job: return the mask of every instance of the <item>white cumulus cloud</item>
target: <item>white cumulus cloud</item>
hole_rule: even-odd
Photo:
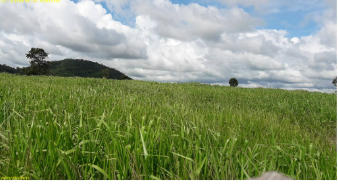
[[[33,47],[44,48],[50,55],[50,60],[69,58],[79,58],[95,61],[117,69],[138,80],[149,80],[163,82],[197,82],[227,85],[230,78],[235,77],[239,80],[239,85],[243,87],[256,87],[260,86],[296,89],[320,90],[332,93],[335,89],[331,83],[337,72],[337,30],[336,7],[328,8],[320,14],[316,14],[311,17],[320,27],[316,33],[307,36],[288,38],[288,30],[266,29],[257,29],[266,23],[261,19],[251,15],[236,5],[257,7],[274,1],[267,0],[253,1],[242,0],[238,1],[226,0],[219,0],[228,5],[227,8],[207,7],[194,3],[186,5],[173,4],[170,0],[114,0],[106,1],[108,9],[100,4],[104,0],[85,0],[75,3],[69,0],[64,0],[56,4],[41,3],[33,4],[7,3],[0,3],[0,62],[12,66],[25,66],[29,64],[24,55]],[[114,19],[113,13],[126,14],[131,13],[135,15],[135,26],[130,26]],[[336,2],[325,0],[330,5]],[[129,10],[124,12],[126,5]]]

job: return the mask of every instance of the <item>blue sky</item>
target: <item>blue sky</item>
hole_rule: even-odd
[[[314,21],[308,18],[312,14],[317,14],[324,11],[328,6],[322,1],[314,0],[311,4],[311,1],[300,1],[296,8],[287,3],[292,1],[286,0],[285,3],[275,3],[279,0],[272,1],[271,5],[267,6],[271,10],[278,9],[278,12],[272,12],[258,13],[254,6],[248,6],[236,5],[246,12],[254,16],[261,18],[265,21],[266,25],[258,27],[256,28],[261,29],[268,29],[287,30],[288,34],[286,36],[290,38],[295,37],[307,36],[314,33],[320,29],[320,26]],[[134,27],[136,15],[131,11],[128,5],[123,6],[122,9],[129,13],[126,17],[126,14],[122,15],[116,12],[109,9],[105,1],[101,1],[96,4],[101,4],[107,11],[109,13],[113,16],[114,20],[119,21],[129,26]],[[188,5],[192,3],[196,3],[202,6],[206,7],[210,6],[214,6],[220,9],[229,8],[231,7],[224,4],[217,0],[169,0],[174,4],[184,5]],[[79,2],[79,0],[71,0],[75,2]]]

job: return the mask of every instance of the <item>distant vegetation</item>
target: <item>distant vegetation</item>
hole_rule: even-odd
[[[132,79],[123,73],[117,70],[98,63],[86,60],[80,59],[66,59],[59,61],[51,61],[47,62],[49,70],[47,75],[55,76],[72,77],[79,76],[77,77],[106,78],[109,76],[109,79],[115,79],[122,80],[127,79],[131,80]],[[16,69],[9,66],[0,64],[0,72],[5,72],[15,74],[19,74],[23,75],[30,74],[25,71],[29,71],[31,67],[19,68]]]
[[[21,69],[17,68],[17,69],[11,67],[4,64],[0,64],[0,74],[2,72],[11,73],[12,74],[19,73],[19,70]]]
[[[86,77],[99,78],[106,77],[104,78],[114,79],[131,79],[131,78],[127,76],[127,78],[125,77],[126,75],[119,71],[115,69],[110,68],[104,65],[90,61],[85,60],[81,59],[64,59],[66,60],[58,61],[54,61],[49,63],[49,75],[56,76],[66,76],[64,77],[73,76]]]
[[[101,64],[81,59],[66,59],[59,61],[45,61],[49,54],[45,52],[43,48],[31,48],[31,49],[26,56],[30,61],[31,66],[23,68],[13,68],[6,65],[0,64],[0,73],[5,72],[14,74],[29,75],[47,75],[56,76],[73,77],[77,76],[80,77],[103,78],[108,79],[129,80],[133,79],[126,75],[115,69],[110,68]],[[231,78],[229,81],[229,85],[233,87],[238,86],[238,80],[235,78]],[[337,77],[335,77],[332,83],[337,87]]]
[[[14,74],[27,75],[39,75],[71,77],[80,77],[103,78],[108,79],[129,80],[133,79],[119,71],[115,69],[110,68],[101,64],[81,59],[66,59],[59,61],[46,61],[46,59],[50,55],[41,48],[31,48],[31,49],[26,56],[28,60],[29,58],[30,67],[18,68],[15,69],[6,65],[0,65],[0,73],[5,72]]]
[[[334,84],[334,86],[337,86],[337,75],[333,80],[332,84]]]
[[[238,80],[235,78],[231,78],[229,81],[230,86],[233,87],[239,86],[238,85]]]
[[[175,84],[138,81],[128,81],[85,78],[69,78],[46,76],[23,76],[0,73],[0,176],[27,176],[31,179],[192,179],[224,180],[244,179],[261,175],[264,171],[279,171],[294,179],[319,180],[323,179],[337,180],[337,94],[330,94],[297,90],[291,91],[278,89],[244,88],[204,85],[197,83]],[[82,67],[87,71],[101,71],[103,67],[90,70],[90,63],[79,66],[83,61],[72,62],[56,62],[57,70],[51,71],[61,73],[68,71],[69,75],[81,73],[66,70],[67,66]]]
[[[30,67],[25,68],[25,74],[30,75],[47,75],[49,67],[47,61],[44,59],[48,58],[48,55],[50,55],[43,50],[44,49],[38,48],[31,48],[31,49],[27,55],[26,53],[26,57],[30,60]]]

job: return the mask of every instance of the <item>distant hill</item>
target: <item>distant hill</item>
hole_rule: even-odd
[[[117,70],[98,63],[81,59],[63,59],[65,60],[57,61],[53,61],[49,62],[49,75],[56,76],[63,76],[67,77],[74,76],[85,77],[102,78],[103,74],[102,75],[102,70],[107,69],[109,70],[109,78],[112,79],[121,79],[121,75],[126,75]],[[131,79],[130,76],[129,79]]]
[[[57,61],[50,61],[48,62],[49,66],[49,73],[48,75],[54,76],[73,77],[77,76],[79,77],[83,77],[102,78],[103,76],[102,70],[108,69],[109,71],[109,78],[112,79],[132,79],[121,72],[117,70],[98,63],[86,60],[80,59],[63,59],[65,60]],[[24,74],[24,69],[15,69],[6,65],[0,65],[0,72],[16,73],[23,74]]]
[[[0,64],[0,74],[2,72],[13,73],[11,74],[17,73],[17,70],[16,69],[11,67],[4,64]]]

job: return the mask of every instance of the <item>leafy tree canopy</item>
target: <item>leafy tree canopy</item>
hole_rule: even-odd
[[[44,49],[38,48],[31,48],[31,49],[27,55],[26,53],[26,57],[31,60],[30,61],[31,67],[26,69],[26,74],[33,75],[46,75],[48,72],[48,65],[46,61],[44,60],[49,57],[47,56],[50,55],[43,50]]]
[[[333,81],[332,84],[334,84],[334,86],[337,86],[337,76],[336,76]]]
[[[234,87],[238,86],[238,82],[236,78],[231,78],[229,81],[230,86]]]

